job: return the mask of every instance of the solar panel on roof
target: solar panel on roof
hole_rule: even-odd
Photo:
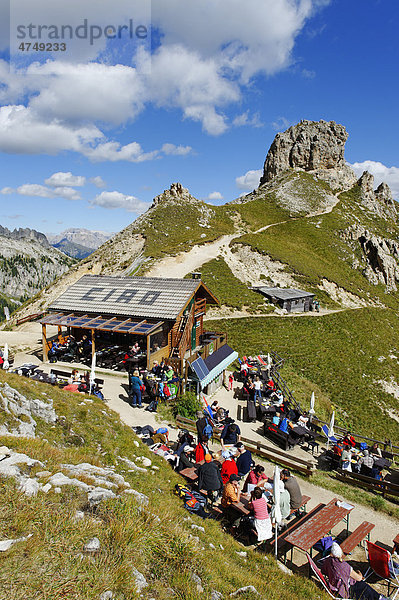
[[[201,357],[196,360],[192,362],[190,366],[192,368],[199,379],[201,381],[209,374],[209,370],[206,365],[203,359]]]

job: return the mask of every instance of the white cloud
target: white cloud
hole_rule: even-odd
[[[369,172],[375,177],[375,187],[378,187],[379,184],[383,182],[387,183],[390,187],[394,198],[399,199],[399,167],[392,166],[388,167],[380,162],[369,160],[361,162],[356,162],[350,165],[353,169],[359,178],[365,170]]]
[[[9,153],[39,154],[43,153],[54,155],[64,150],[80,152],[84,146],[104,137],[102,133],[95,125],[86,125],[74,126],[63,124],[57,120],[41,119],[28,107],[20,105],[17,106],[4,106],[0,108],[0,151]]]
[[[48,187],[38,184],[23,184],[15,190],[17,194],[25,196],[37,197],[46,198],[55,198],[60,197],[69,200],[77,200],[82,199],[80,195],[77,191],[72,188],[68,187],[58,187],[52,188]]]
[[[259,113],[256,113],[250,117],[248,109],[247,111],[237,116],[233,121],[233,125],[237,127],[244,126],[251,126],[257,128],[263,127],[264,124],[261,121]]]
[[[208,196],[207,199],[212,201],[223,200],[223,196],[220,192],[216,191],[213,191],[215,192],[211,192]]]
[[[14,189],[10,187],[5,187],[0,190],[0,193],[4,195],[8,195],[14,193]]]
[[[98,188],[106,187],[106,183],[102,178],[101,176],[97,176],[89,179],[90,182]]]
[[[47,179],[45,181],[46,184],[52,187],[58,187],[62,186],[71,187],[80,187],[84,186],[86,182],[86,178],[83,176],[76,176],[69,172],[57,172],[52,175]]]
[[[122,125],[132,122],[149,105],[164,109],[174,108],[180,110],[183,118],[200,123],[204,131],[211,135],[222,135],[231,125],[226,114],[227,108],[242,101],[242,91],[259,74],[272,75],[290,66],[296,38],[316,9],[327,4],[328,0],[245,0],[230,0],[228,8],[222,0],[204,0],[197,2],[182,0],[152,0],[152,22],[161,31],[160,46],[151,57],[143,51],[129,58],[129,64],[109,64],[115,57],[110,54],[88,63],[49,60],[43,63],[35,62],[17,73],[8,73],[6,61],[0,61],[0,75],[3,85],[0,89],[0,100],[3,105],[0,115],[0,150],[8,153],[55,154],[66,150],[80,153],[94,161],[104,160],[140,162],[158,157],[162,154],[182,156],[187,153],[182,149],[175,152],[156,151],[144,153],[136,141],[124,146],[104,135],[105,127]],[[96,19],[100,24],[112,16],[111,23],[127,8],[129,2],[117,2],[117,6],[97,2]],[[59,8],[65,22],[75,23],[82,16],[68,2]],[[232,120],[234,125],[260,126],[259,118],[245,113]],[[151,62],[151,70],[140,74],[140,65]],[[95,4],[87,0],[89,3],[93,12]],[[134,10],[140,10],[140,2]]]
[[[183,146],[181,145],[177,146],[173,144],[169,143],[164,143],[161,149],[162,153],[166,155],[184,156],[189,154],[193,151],[191,146]]]
[[[133,142],[122,147],[119,142],[105,142],[107,143],[102,143],[93,148],[87,147],[82,150],[82,153],[94,162],[108,161],[112,162],[121,161],[126,161],[138,163],[157,158],[159,154],[157,150],[150,152],[144,152],[140,144],[136,142]]]
[[[239,189],[250,191],[259,187],[260,179],[263,173],[262,170],[251,170],[241,176],[236,178],[236,184]]]
[[[89,202],[93,206],[99,206],[108,209],[117,209],[122,208],[129,212],[138,213],[144,212],[149,206],[149,204],[144,202],[133,196],[126,195],[117,191],[104,191]]]
[[[292,125],[294,124],[284,117],[279,117],[271,124],[273,129],[277,131],[284,131]]]

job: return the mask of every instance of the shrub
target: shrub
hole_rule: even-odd
[[[179,414],[183,417],[188,418],[195,418],[197,411],[202,410],[201,402],[193,392],[187,392],[176,399],[173,405],[173,412],[175,416]]]

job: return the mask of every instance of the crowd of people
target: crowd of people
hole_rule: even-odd
[[[166,400],[175,398],[181,388],[181,379],[174,371],[171,365],[167,365],[164,361],[159,362],[154,361],[151,370],[143,369],[139,371],[138,367],[128,372],[128,379],[129,383],[128,390],[129,403],[134,408],[142,408],[144,396],[149,400],[145,410],[152,412],[157,412],[158,404],[160,400]]]

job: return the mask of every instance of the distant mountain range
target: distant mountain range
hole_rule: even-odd
[[[81,228],[70,228],[58,234],[47,233],[47,238],[50,244],[64,253],[69,256],[79,260],[83,259],[90,255],[95,250],[103,244],[115,234],[101,231],[92,231]]]

